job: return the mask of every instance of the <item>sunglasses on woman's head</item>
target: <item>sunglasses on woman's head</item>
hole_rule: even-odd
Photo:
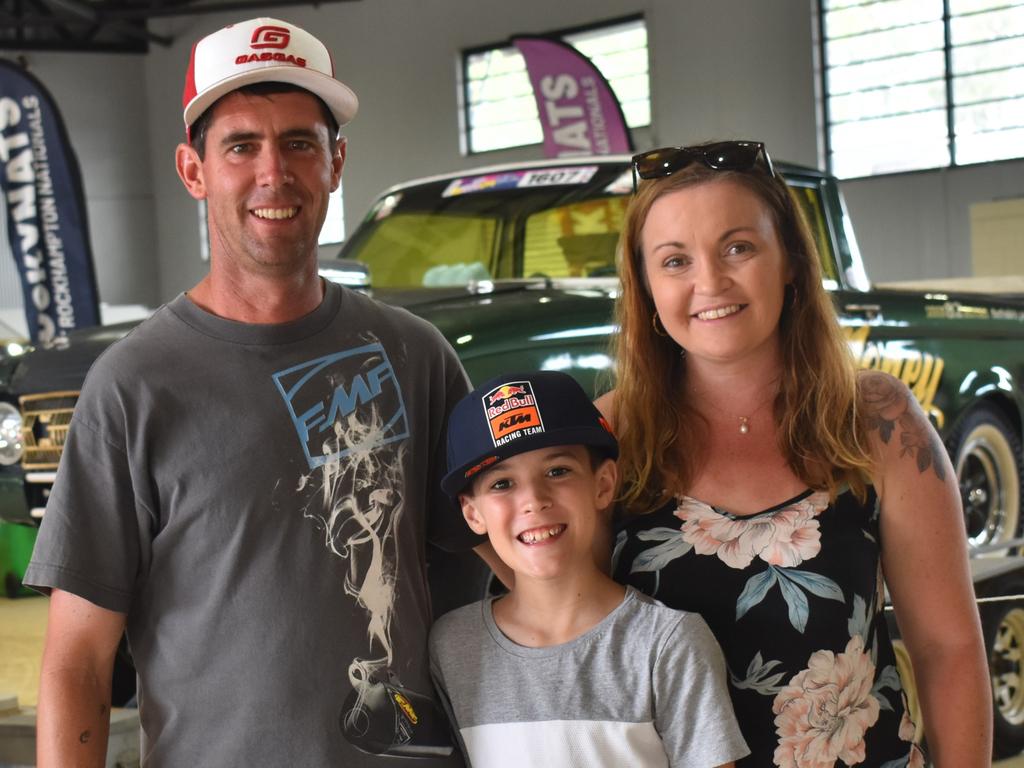
[[[775,172],[764,143],[748,141],[724,141],[689,147],[668,147],[651,150],[632,156],[633,184],[635,194],[639,179],[654,179],[669,176],[686,167],[698,162],[713,170],[732,171],[747,171],[754,168],[759,158],[763,158],[763,164],[769,175],[774,178]]]

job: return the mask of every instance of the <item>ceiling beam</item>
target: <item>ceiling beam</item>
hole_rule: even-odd
[[[227,11],[258,9],[272,7],[316,6],[345,2],[358,2],[362,0],[228,0],[224,2],[217,2],[196,4],[190,3],[155,5],[136,7],[126,6],[122,4],[101,6],[105,17],[123,19],[155,18],[216,13]]]
[[[145,40],[169,47],[173,42],[173,38],[152,33],[145,28],[145,24],[132,24],[120,19],[108,18],[101,4],[93,4],[78,0],[44,0],[53,7],[64,11],[83,20],[96,24],[101,27],[107,27],[126,37]]]
[[[192,0],[145,0],[138,2],[119,0],[0,0],[0,50],[11,48],[30,50],[106,51],[115,50],[145,52],[148,42],[167,47],[174,43],[175,38],[150,32],[145,23],[151,19],[281,7],[317,6],[343,2],[358,2],[362,0],[217,0],[197,3]]]

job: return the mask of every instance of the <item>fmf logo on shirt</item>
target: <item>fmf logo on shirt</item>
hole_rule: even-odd
[[[310,468],[314,469],[356,451],[363,452],[409,437],[406,409],[394,370],[382,345],[373,343],[310,361],[273,374],[274,381],[286,404]]]
[[[254,30],[251,40],[251,47],[254,49],[275,48],[282,49],[287,47],[290,41],[290,33],[287,28],[275,26],[261,26]]]
[[[490,428],[493,442],[496,447],[522,436],[543,432],[543,424],[538,406],[529,381],[505,383],[493,389],[481,399]]]

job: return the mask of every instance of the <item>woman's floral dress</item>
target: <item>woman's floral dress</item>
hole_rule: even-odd
[[[740,726],[752,752],[737,765],[803,768],[861,765],[876,768],[916,767],[924,764],[922,752],[910,742],[915,728],[908,717],[884,616],[879,541],[879,511],[873,491],[863,505],[847,490],[831,506],[826,493],[808,491],[789,501],[754,515],[738,516],[684,496],[654,513],[628,520],[617,533],[614,558],[615,578],[655,597],[671,607],[701,613],[722,646],[729,669],[731,697]]]

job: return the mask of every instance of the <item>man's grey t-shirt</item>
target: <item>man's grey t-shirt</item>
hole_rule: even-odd
[[[251,326],[212,316],[181,295],[104,353],[87,376],[25,583],[58,588],[127,615],[128,637],[139,671],[144,760],[147,766],[374,766],[395,764],[392,755],[415,755],[418,767],[459,765],[429,679],[426,646],[430,615],[423,556],[427,539],[455,548],[472,545],[460,515],[439,505],[446,413],[468,388],[453,350],[433,327],[406,312],[329,284],[321,306],[295,323]]]
[[[453,717],[468,760],[474,768],[645,768],[718,766],[749,754],[736,722],[726,686],[724,658],[718,645],[700,615],[675,611],[629,587],[622,603],[595,627],[569,643],[547,647],[524,647],[513,642],[496,626],[490,599],[452,611],[436,621],[430,637],[431,669]]]

